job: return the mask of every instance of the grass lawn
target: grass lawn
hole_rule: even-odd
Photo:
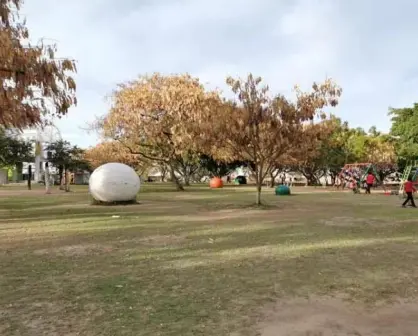
[[[195,187],[181,193],[171,192],[171,185],[144,185],[139,197],[140,204],[120,207],[90,206],[86,187],[76,187],[73,192],[46,195],[40,190],[25,191],[16,187],[0,187],[0,336],[21,335],[110,335],[154,336],[163,335],[256,335],[265,307],[278,301],[298,297],[333,295],[368,304],[416,297],[418,288],[418,213],[416,209],[401,209],[397,196],[369,195],[354,195],[350,193],[301,193],[288,197],[275,197],[271,189],[266,188],[263,197],[268,206],[260,209],[247,206],[255,200],[255,188],[241,187],[210,190],[206,187]]]

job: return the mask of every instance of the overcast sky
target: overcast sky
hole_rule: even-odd
[[[22,12],[26,17],[33,41],[43,36],[58,43],[59,55],[74,58],[78,63],[77,83],[79,104],[71,110],[68,116],[56,123],[66,140],[82,146],[94,145],[97,140],[80,129],[95,116],[105,114],[108,107],[103,97],[111,92],[117,83],[132,79],[140,74],[156,72],[173,73],[188,72],[199,77],[204,83],[223,88],[226,75],[246,76],[248,72],[262,76],[274,92],[289,93],[296,82],[306,89],[314,81],[322,81],[326,76],[334,78],[344,90],[340,105],[334,112],[353,126],[361,126],[367,129],[374,124],[383,132],[389,129],[388,106],[399,107],[412,105],[418,98],[418,1],[410,0],[282,0],[75,0],[68,1],[48,0],[26,0]]]

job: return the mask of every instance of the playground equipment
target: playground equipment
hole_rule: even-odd
[[[218,177],[215,177],[210,180],[210,188],[214,188],[213,189],[217,188],[221,188],[223,187],[223,183],[222,179]]]
[[[107,163],[95,169],[89,180],[89,189],[92,196],[96,201],[107,203],[135,201],[138,192],[140,188],[140,179],[136,172],[130,167],[121,163]]]
[[[281,196],[286,195],[290,195],[291,193],[289,186],[285,185],[280,185],[275,188],[275,195],[279,195]]]
[[[417,179],[418,177],[418,160],[414,160],[416,161],[410,161],[406,166],[403,173],[400,183],[399,189],[399,193],[398,194],[402,197],[406,196],[405,195],[404,190],[404,183],[407,181],[409,177],[411,177],[414,184],[414,185],[418,185]]]
[[[343,185],[348,185],[352,182],[353,178],[361,183],[365,180],[368,173],[372,172],[377,179],[379,178],[375,166],[371,163],[354,163],[352,164],[346,164],[342,169],[339,175],[339,178]]]

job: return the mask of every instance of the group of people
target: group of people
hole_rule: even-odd
[[[365,194],[371,194],[371,190],[376,180],[376,178],[372,172],[368,172],[364,181],[360,181],[359,173],[348,171],[344,173],[347,178],[348,175],[349,184],[349,188],[353,190],[354,193],[360,193],[360,188],[361,182],[364,182]],[[411,177],[410,176],[404,184],[404,191],[407,196],[405,200],[402,204],[402,207],[405,208],[409,202],[412,207],[416,208],[416,205],[414,201],[413,193],[417,191],[415,187]]]
[[[354,193],[359,193],[360,191],[360,186],[361,182],[364,182],[363,183],[365,189],[365,193],[367,194],[371,194],[371,188],[372,188],[374,184],[376,179],[373,173],[369,172],[366,177],[364,181],[359,181],[361,179],[357,176],[353,176],[352,179],[350,186]]]
[[[340,179],[344,182],[343,189],[345,185],[346,186],[351,189],[355,193],[360,193],[361,184],[363,183],[366,195],[371,193],[371,189],[375,183],[376,179],[372,172],[368,173],[364,181],[361,181],[361,172],[356,170],[346,170],[340,175]],[[341,181],[336,181],[336,185],[339,189]]]

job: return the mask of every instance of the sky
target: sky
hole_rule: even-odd
[[[72,108],[67,116],[55,122],[64,139],[83,147],[96,145],[98,138],[82,129],[97,116],[104,115],[110,107],[105,99],[119,83],[134,79],[141,74],[159,72],[168,74],[187,72],[197,77],[210,88],[218,87],[226,91],[225,79],[227,75],[245,77],[249,72],[262,77],[273,93],[291,94],[295,83],[308,90],[314,81],[319,82],[330,76],[344,89],[340,104],[332,112],[355,127],[369,128],[374,125],[381,131],[389,131],[388,107],[408,107],[418,100],[418,21],[416,17],[418,1],[412,0],[232,0],[74,0],[68,1],[46,0],[26,0],[21,12],[25,16],[33,43],[42,38],[58,45],[58,56],[77,60],[78,72],[76,76],[78,105]]]

